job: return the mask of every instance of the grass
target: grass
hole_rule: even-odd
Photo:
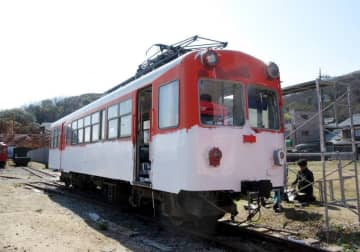
[[[326,161],[325,166],[326,180],[332,181],[332,182],[327,182],[327,199],[329,202],[334,201],[341,201],[341,195],[339,175],[337,167],[338,167],[339,161]],[[347,161],[341,161],[341,165],[343,168],[343,176],[354,176],[350,178],[344,180],[345,198],[348,199],[356,199],[356,185],[355,181],[354,163]],[[312,161],[308,163],[308,168],[313,172],[315,181],[314,188],[314,194],[318,201],[319,199],[319,185],[316,181],[322,181],[323,176],[322,169],[322,165],[321,161]],[[300,170],[296,164],[288,164],[288,186],[295,180],[297,171]],[[335,197],[331,198],[330,195],[331,183],[332,183],[333,195]],[[356,205],[356,201],[353,201],[348,204]],[[357,166],[360,171],[360,165],[358,161]]]
[[[358,251],[360,244],[360,230],[358,216],[348,209],[337,205],[329,204],[328,209],[330,224],[330,230],[326,233],[325,226],[325,210],[320,201],[318,183],[314,183],[314,194],[317,201],[305,207],[296,207],[294,203],[282,202],[283,210],[281,213],[276,213],[270,208],[261,208],[261,217],[255,222],[257,223],[278,228],[282,228],[294,231],[299,232],[299,239],[314,238],[330,244],[335,244],[342,247],[344,251]],[[332,180],[333,194],[333,200],[330,199],[329,188],[327,198],[329,203],[341,200],[338,166],[338,161],[326,161],[325,165],[326,176],[326,180]],[[346,199],[355,198],[356,194],[355,178],[353,177],[345,180],[344,186]],[[321,161],[310,161],[308,164],[309,169],[313,172],[315,181],[322,181],[322,165]],[[288,186],[294,181],[299,168],[294,162],[288,165]],[[246,220],[247,214],[243,207],[248,204],[246,200],[241,200],[237,202],[239,214],[236,221],[242,221]],[[355,175],[354,170],[354,162],[347,165],[350,161],[341,161],[343,168],[343,176]],[[350,201],[347,205],[356,206],[356,201]],[[360,172],[360,163],[357,163]]]
[[[289,206],[285,213],[285,217],[291,222],[299,220],[304,223],[297,224],[303,226],[303,230],[306,235],[308,229],[309,236],[313,232],[318,239],[341,246],[344,251],[358,251],[358,247],[360,242],[360,232],[358,216],[349,210],[333,203],[339,203],[341,200],[341,189],[338,169],[338,165],[342,165],[343,176],[350,176],[344,182],[345,199],[356,199],[356,185],[354,163],[350,161],[325,161],[325,171],[327,183],[327,198],[329,205],[328,209],[330,225],[330,229],[327,233],[324,230],[325,219],[324,214],[324,208],[319,204],[313,204],[303,209],[299,209]],[[322,181],[323,177],[323,169],[321,161],[312,161],[307,163],[309,168],[313,173],[315,182],[314,185],[314,194],[318,201],[320,198],[319,183],[316,181]],[[295,163],[288,164],[288,186],[295,180],[297,171],[300,169]],[[355,200],[347,202],[347,206],[356,207],[357,203]],[[360,163],[357,161],[357,166],[360,172]],[[306,224],[318,228],[305,227]],[[333,196],[329,195],[332,187]]]

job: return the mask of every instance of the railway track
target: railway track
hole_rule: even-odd
[[[230,221],[226,221],[224,222],[219,222],[217,228],[219,234],[212,238],[216,240],[219,244],[230,244],[235,249],[244,250],[244,243],[246,244],[247,239],[251,238],[252,244],[256,244],[255,249],[258,248],[258,251],[272,251],[276,252],[283,251],[316,252],[327,251],[319,247],[310,246],[303,241],[293,238],[289,239],[288,237],[294,237],[293,231],[283,230],[277,230],[270,227],[258,227],[255,225],[244,225]],[[254,247],[252,249],[244,251],[254,251]]]
[[[280,252],[284,251],[315,252],[321,252],[326,250],[306,244],[306,243],[295,238],[296,232],[283,229],[276,229],[269,227],[246,224],[246,225],[230,221],[224,221],[222,222],[218,222],[215,233],[210,234],[202,232],[194,231],[194,229],[176,228],[178,232],[182,232],[185,234],[191,234],[191,236],[208,241],[226,249],[226,250],[243,251],[259,251]],[[26,185],[49,193],[53,193],[99,205],[109,208],[110,207],[114,208],[115,206],[103,200],[99,197],[94,197],[93,193],[81,191],[76,191],[70,190],[61,184],[52,181],[50,182],[40,182],[26,183]],[[136,217],[151,223],[158,224],[159,220],[160,219],[151,217],[151,214],[147,215],[141,214],[134,214]],[[120,210],[124,210],[129,208],[120,207]],[[166,228],[174,229],[173,225]]]
[[[48,178],[57,179],[58,177],[58,175],[49,173],[49,172],[42,171],[42,170],[29,167],[20,167],[23,169],[33,175],[40,178]]]

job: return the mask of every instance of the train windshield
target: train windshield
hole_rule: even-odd
[[[262,88],[258,86],[248,86],[248,92],[249,120],[251,126],[256,128],[273,129],[279,129],[279,116],[278,101],[277,96],[275,91],[267,89]]]
[[[242,126],[244,123],[243,94],[243,87],[241,84],[227,81],[211,80],[200,80],[199,83],[200,116],[200,120],[203,125],[232,126]]]

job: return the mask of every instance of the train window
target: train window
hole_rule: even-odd
[[[107,138],[105,136],[105,131],[106,115],[106,110],[103,110],[101,113],[101,139],[105,140],[103,139]]]
[[[55,144],[56,139],[55,141],[56,135],[56,129],[57,128],[53,129],[52,142],[52,148],[55,148],[56,142]]]
[[[54,129],[51,130],[50,144],[50,148],[54,148]]]
[[[84,122],[83,118],[81,119],[79,119],[77,123],[77,127],[78,129],[83,127],[83,122]]]
[[[56,128],[53,130],[52,139],[52,148],[58,148],[59,142],[59,130],[60,129]]]
[[[89,126],[91,123],[91,116],[88,116],[84,118],[84,126]]]
[[[250,125],[256,128],[275,129],[279,129],[279,117],[278,100],[276,92],[273,90],[262,88],[258,86],[248,86],[248,105]]]
[[[108,139],[110,139],[117,138],[118,134],[118,118],[114,118],[116,119],[110,119],[108,122]]]
[[[78,139],[77,135],[78,137],[77,126],[77,121],[73,121],[75,122],[72,122],[72,139],[71,143],[73,144],[77,144]]]
[[[100,112],[95,112],[97,113],[92,114],[91,119],[92,126],[91,127],[91,141],[94,142],[99,140],[99,124]]]
[[[91,119],[91,123],[94,124],[99,123],[99,112],[95,112],[97,113],[92,114]]]
[[[78,130],[78,143],[83,143],[83,139],[84,141],[83,136],[84,136],[83,132],[84,132],[83,128],[79,129]]]
[[[131,134],[131,109],[132,111],[131,99],[129,99],[125,101],[120,103],[120,137],[124,137],[132,135]]]
[[[203,125],[230,126],[242,126],[245,121],[243,105],[243,87],[241,84],[227,81],[211,80],[199,80],[199,93],[200,107],[199,105],[200,120]]]
[[[90,143],[91,133],[91,126],[88,126],[84,128],[84,142],[88,143],[89,141]]]
[[[84,124],[84,119],[82,118],[77,121],[77,143],[83,143],[84,141],[84,132],[83,128]]]
[[[71,143],[72,136],[71,133],[71,126],[73,125],[69,124],[66,126],[66,143],[69,144]]]
[[[72,122],[72,127],[71,125],[72,129],[77,129],[77,121],[73,121],[75,122]]]
[[[71,125],[72,132],[71,143],[72,144],[76,144],[77,142],[77,121],[73,121]]]
[[[98,141],[99,139],[99,124],[94,124],[96,125],[92,125],[92,137],[91,141],[94,142]]]
[[[120,103],[120,116],[123,115],[131,113],[131,99],[125,101]]]
[[[179,81],[176,80],[168,84],[160,86],[159,91],[159,120],[158,118],[159,129],[175,127],[179,124]]]
[[[118,110],[119,105],[117,104],[108,108],[107,112],[108,120],[108,131],[107,133],[108,139],[118,138],[118,118],[119,108]]]
[[[121,116],[120,127],[120,136],[122,137],[126,136],[130,136],[131,134],[131,115]]]
[[[108,108],[108,119],[114,118],[118,116],[118,104],[117,104],[115,105],[114,105]]]

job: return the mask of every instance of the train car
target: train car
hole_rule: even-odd
[[[7,162],[8,156],[8,147],[5,143],[1,142],[0,143],[0,168],[4,168]]]
[[[162,213],[176,220],[184,219],[193,221],[216,220],[228,211],[233,217],[238,213],[233,200],[249,192],[257,192],[260,197],[266,197],[274,187],[282,187],[284,183],[284,141],[281,117],[282,100],[278,67],[273,63],[267,64],[247,54],[237,51],[225,50],[226,43],[212,40],[202,45],[192,45],[201,38],[196,36],[169,46],[157,44],[161,51],[140,65],[136,75],[112,89],[99,99],[53,123],[49,159],[49,168],[61,170],[61,178],[67,185],[75,187],[86,187],[90,186],[101,188],[111,199],[121,195],[128,195],[131,202],[135,207],[147,203],[160,207]]]
[[[30,150],[29,148],[23,147],[16,147],[14,148],[13,149],[13,154],[12,159],[15,164],[15,166],[27,166],[31,159],[28,155],[28,153]]]

